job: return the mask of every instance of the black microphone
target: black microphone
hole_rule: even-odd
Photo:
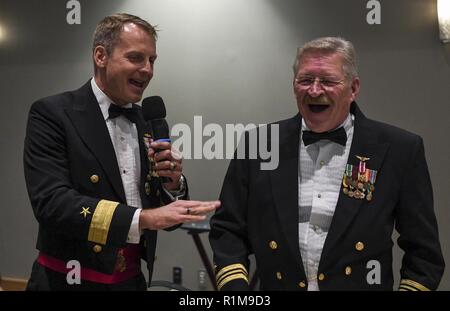
[[[164,103],[160,96],[153,96],[145,98],[142,102],[142,108],[145,121],[151,122],[153,133],[154,139],[158,141],[170,141],[169,132],[169,128],[167,123],[165,119],[166,115],[166,111]]]
[[[152,96],[145,98],[142,102],[142,108],[144,119],[151,124],[153,132],[153,137],[155,141],[162,141],[171,142],[169,132],[169,127],[167,122],[165,119],[166,115],[166,111],[165,106],[163,100],[160,96]],[[169,177],[161,177],[163,183],[170,182],[172,181]],[[155,150],[155,152],[159,152],[161,150]]]

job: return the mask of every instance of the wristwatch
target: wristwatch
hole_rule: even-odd
[[[186,181],[183,175],[181,175],[179,180],[180,184],[178,189],[170,190],[169,191],[172,196],[177,197],[184,196],[186,188]]]

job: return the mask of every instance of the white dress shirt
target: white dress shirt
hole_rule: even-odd
[[[106,123],[116,155],[126,198],[127,205],[138,208],[134,214],[127,239],[128,243],[138,244],[139,242],[141,233],[139,229],[139,217],[142,206],[139,190],[140,182],[140,155],[137,130],[136,125],[123,116],[120,116],[113,119],[109,119],[109,107],[113,102],[107,95],[102,92],[96,83],[93,77],[91,81],[92,90],[100,106],[101,111]],[[132,103],[122,106],[125,108],[132,108]]]
[[[336,206],[341,186],[342,178],[348,158],[353,136],[353,124],[354,116],[350,114],[341,126],[343,126],[347,135],[347,141],[345,147],[339,144],[328,140],[321,140],[305,147],[301,134],[300,138],[298,186],[299,220],[299,244],[303,263],[308,283],[308,290],[311,291],[319,290],[317,279],[320,272],[318,269],[322,251]],[[302,132],[309,129],[302,118]]]

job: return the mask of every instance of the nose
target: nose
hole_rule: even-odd
[[[142,66],[140,71],[146,74],[147,75],[148,75],[152,76],[153,74],[153,65],[151,61],[149,60],[147,60],[143,66]]]
[[[324,91],[321,85],[319,80],[316,78],[313,83],[308,90],[308,95],[309,95],[314,98],[317,97],[318,97],[324,93]]]

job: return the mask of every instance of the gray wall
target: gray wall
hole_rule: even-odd
[[[434,187],[435,205],[445,259],[450,260],[449,238],[450,204],[449,185],[449,148],[450,48],[441,44],[438,39],[436,1],[412,0],[381,1],[382,16],[381,25],[371,26],[366,23],[366,0],[327,1],[323,0],[135,0],[131,1],[81,0],[82,10],[81,25],[66,25],[66,0],[0,0],[0,25],[6,32],[7,38],[0,42],[0,99],[3,110],[0,116],[1,170],[0,273],[7,276],[28,277],[32,262],[36,255],[35,246],[37,227],[27,196],[23,177],[22,154],[27,112],[33,101],[41,97],[78,87],[92,75],[90,50],[92,30],[103,16],[120,11],[136,14],[160,26],[160,38],[157,45],[159,55],[153,80],[145,95],[160,94],[165,100],[170,124],[182,122],[193,125],[193,115],[201,115],[204,123],[264,123],[285,118],[297,113],[291,86],[292,74],[291,67],[297,46],[312,38],[327,35],[341,35],[353,41],[358,52],[362,87],[359,103],[366,115],[417,133],[424,138],[428,162]],[[184,286],[197,289],[197,272],[202,266],[194,244],[184,230],[170,233],[161,232],[154,278],[170,280],[172,266],[183,266]],[[192,199],[217,199],[228,162],[224,160],[185,160],[185,172],[190,182]],[[450,275],[447,271],[439,288],[450,290]],[[400,250],[396,249],[395,267],[399,267]],[[210,255],[209,245],[204,233],[202,237]]]

